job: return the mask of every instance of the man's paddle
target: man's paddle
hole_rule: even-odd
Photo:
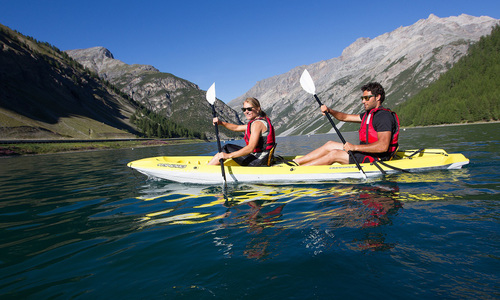
[[[215,83],[213,83],[206,93],[206,98],[207,100],[210,104],[212,109],[212,113],[214,118],[217,117],[214,105],[216,99],[215,88]],[[217,140],[218,150],[219,154],[222,151],[221,145],[219,137],[218,124],[215,124],[215,131]],[[221,171],[224,182],[225,185],[226,183],[226,178],[223,159],[219,160],[221,167]]]
[[[312,78],[307,70],[304,70],[303,74],[302,74],[300,79],[300,83],[302,87],[307,93],[312,94],[318,103],[321,108],[322,104],[320,100],[315,92],[315,85]],[[326,113],[325,115],[335,130],[337,134],[341,140],[343,144],[346,144],[346,142],[342,135],[336,126],[329,113]],[[353,154],[352,151],[348,151],[348,153],[354,161],[361,174],[362,174],[365,179],[367,178],[365,172],[364,172],[356,159]]]

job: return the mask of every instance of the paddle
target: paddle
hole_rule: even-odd
[[[212,109],[212,113],[214,118],[217,117],[214,105],[216,99],[215,88],[215,83],[213,83],[207,91],[206,96],[207,101],[210,103]],[[217,140],[218,150],[219,154],[222,151],[221,145],[219,137],[218,124],[215,124],[215,131]],[[223,159],[219,160],[221,167],[221,171],[224,182],[225,185],[226,183],[226,178]]]
[[[321,108],[322,104],[320,100],[315,92],[315,85],[308,71],[305,69],[303,73],[300,78],[300,83],[302,87],[307,93],[312,94],[318,103]],[[326,113],[325,115],[335,130],[337,134],[341,140],[343,144],[346,144],[346,142],[342,135],[336,126],[329,113]],[[365,172],[364,172],[356,159],[353,154],[352,151],[348,151],[348,153],[354,161],[361,174],[362,174],[365,179],[367,178]]]

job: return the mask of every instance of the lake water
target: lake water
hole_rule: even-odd
[[[185,185],[149,179],[126,167],[126,163],[140,158],[163,155],[203,155],[215,153],[215,143],[7,158],[0,159],[0,299],[358,299],[500,299],[500,154],[500,123],[459,126],[408,129],[402,132],[401,149],[442,148],[450,152],[461,152],[472,161],[464,169],[413,174],[391,175],[376,181],[345,181],[325,184],[275,185],[229,185],[226,202],[220,186]],[[278,138],[278,154],[304,154],[336,135]],[[355,142],[356,133],[345,133],[345,139]]]

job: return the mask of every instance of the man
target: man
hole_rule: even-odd
[[[328,113],[332,115],[340,121],[361,123],[359,132],[360,140],[360,145],[355,145],[348,142],[344,144],[337,142],[329,141],[322,146],[302,157],[292,160],[299,165],[329,165],[336,162],[343,164],[351,164],[355,163],[347,151],[352,151],[358,163],[371,162],[378,160],[389,160],[395,153],[398,147],[399,127],[399,120],[396,114],[388,109],[382,107],[382,104],[385,99],[385,92],[383,87],[377,82],[372,82],[365,85],[361,88],[363,95],[361,98],[365,109],[365,113],[358,115],[348,114],[333,110],[324,105],[320,106],[323,114]]]

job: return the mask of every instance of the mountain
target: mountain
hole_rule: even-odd
[[[469,46],[491,32],[493,26],[500,23],[499,20],[484,16],[478,17],[463,15],[456,17],[440,18],[431,14],[427,19],[423,19],[410,26],[400,28],[372,39],[368,38],[360,38],[344,50],[341,56],[309,65],[297,67],[286,73],[265,79],[260,81],[246,93],[228,103],[233,108],[240,107],[246,97],[253,96],[260,100],[264,110],[271,116],[277,133],[283,136],[290,135],[301,135],[313,133],[323,133],[332,131],[331,125],[321,117],[316,101],[300,87],[299,79],[304,69],[308,70],[314,80],[317,94],[324,104],[341,111],[352,113],[362,113],[361,101],[359,99],[361,86],[370,81],[378,81],[383,85],[386,91],[385,107],[393,107],[404,102],[437,79],[467,53]]]
[[[100,47],[63,52],[47,43],[42,43],[0,25],[0,138],[22,137],[27,138],[86,138],[131,137],[138,133],[137,118],[153,121],[166,118],[187,128],[214,137],[211,121],[211,109],[205,98],[205,93],[195,84],[147,65],[129,65],[115,59],[108,49]],[[318,95],[325,104],[342,111],[357,113],[361,111],[359,86],[369,81],[378,81],[386,87],[387,97],[385,106],[392,107],[403,103],[433,82],[456,63],[480,37],[489,34],[494,25],[499,24],[499,20],[484,16],[480,17],[461,15],[457,17],[441,18],[431,15],[427,19],[421,20],[410,26],[402,27],[373,39],[361,38],[345,49],[341,56],[309,65],[297,67],[286,73],[262,80],[246,93],[228,104],[237,110],[247,96],[258,97],[264,109],[272,118],[279,135],[298,135],[331,131],[331,126],[321,116],[313,97],[301,89],[299,79],[304,69],[308,69],[314,79]],[[241,124],[238,113],[218,100],[215,105],[218,113],[225,120]],[[222,137],[234,137],[237,133],[221,130]],[[145,113],[145,108],[157,112],[155,116]]]
[[[210,105],[205,98],[206,92],[202,90],[195,84],[184,79],[179,78],[171,74],[161,72],[152,66],[136,64],[130,65],[114,58],[113,54],[107,49],[103,47],[95,47],[87,49],[67,50],[67,54],[87,68],[93,71],[100,77],[110,82],[133,99],[150,109],[187,128],[205,133],[208,137],[215,137],[213,126],[211,122],[212,112]],[[237,113],[231,108],[221,101],[217,100],[215,106],[218,115],[225,120],[237,124],[242,124]],[[239,136],[240,134],[221,128],[221,134],[223,138]]]
[[[76,138],[80,139],[97,138],[126,138],[135,137],[137,131],[128,118],[137,110],[138,105],[129,99],[121,96],[119,92],[101,82],[99,78],[94,76],[66,54],[50,44],[37,41],[33,38],[27,37],[0,24],[0,138],[42,138],[46,139],[63,138]]]

